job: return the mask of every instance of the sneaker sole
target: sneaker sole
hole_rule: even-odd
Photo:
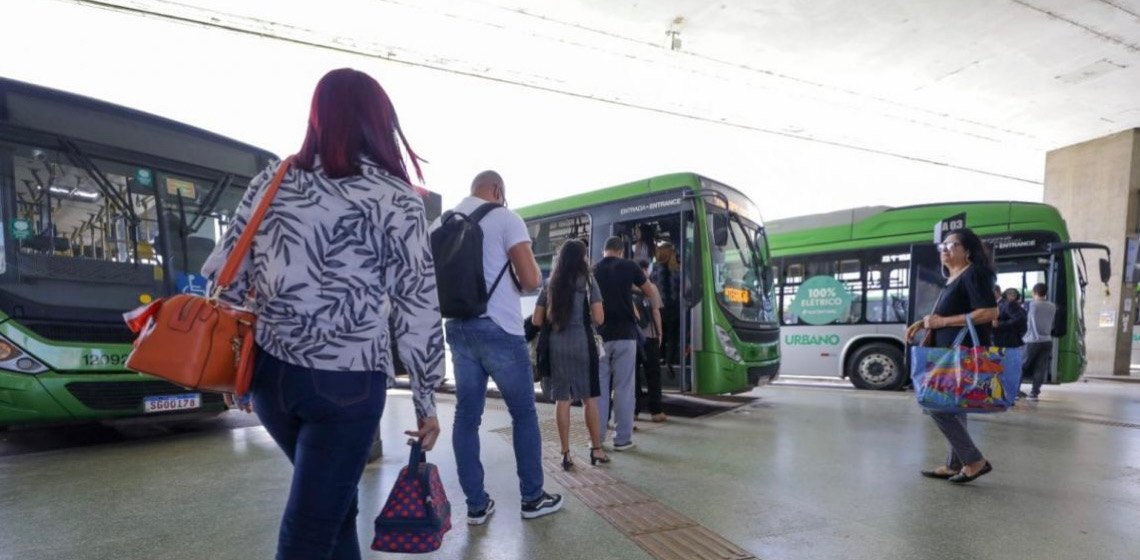
[[[494,513],[495,507],[492,502],[482,517],[467,517],[467,524],[471,526],[476,526],[485,524],[489,519],[490,516]]]
[[[532,512],[522,511],[521,514],[522,518],[527,519],[533,519],[552,514],[560,511],[566,498],[562,498],[556,503],[558,504]]]
[[[613,446],[613,450],[617,452],[622,452],[634,449],[637,446],[633,444],[629,444],[631,445],[621,446]]]

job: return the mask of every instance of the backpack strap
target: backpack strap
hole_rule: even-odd
[[[468,215],[468,218],[475,223],[479,223],[487,214],[496,209],[504,207],[500,204],[491,202],[488,202],[481,205]]]
[[[488,214],[495,209],[504,207],[503,205],[491,202],[486,202],[478,207],[468,215],[468,219],[477,224]],[[494,282],[487,292],[488,302],[491,297],[504,276],[510,268],[509,255],[507,262],[497,276]],[[521,290],[521,283],[511,269],[511,278],[517,289]],[[445,216],[444,221],[448,218]]]

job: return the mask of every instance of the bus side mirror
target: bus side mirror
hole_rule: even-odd
[[[1108,284],[1111,274],[1111,266],[1110,261],[1106,258],[1101,258],[1099,261],[1099,267],[1100,277],[1103,283]]]
[[[712,214],[712,219],[713,241],[716,247],[723,247],[727,245],[728,241],[728,223],[727,216],[723,213],[718,212]]]

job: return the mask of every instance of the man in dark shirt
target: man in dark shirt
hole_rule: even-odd
[[[595,279],[602,294],[605,321],[600,330],[605,354],[600,360],[599,371],[601,393],[599,407],[600,420],[604,426],[608,421],[611,403],[611,389],[615,423],[614,450],[623,451],[633,447],[632,436],[635,401],[635,374],[637,352],[638,326],[634,312],[632,293],[634,287],[640,288],[648,297],[658,297],[657,291],[634,262],[624,259],[624,243],[620,237],[610,237],[604,245],[604,258],[595,265]],[[608,428],[602,439],[608,435]]]

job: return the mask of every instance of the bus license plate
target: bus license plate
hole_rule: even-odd
[[[186,394],[182,395],[144,397],[143,401],[144,407],[144,413],[152,413],[194,409],[200,408],[201,404],[201,398],[200,394]]]

